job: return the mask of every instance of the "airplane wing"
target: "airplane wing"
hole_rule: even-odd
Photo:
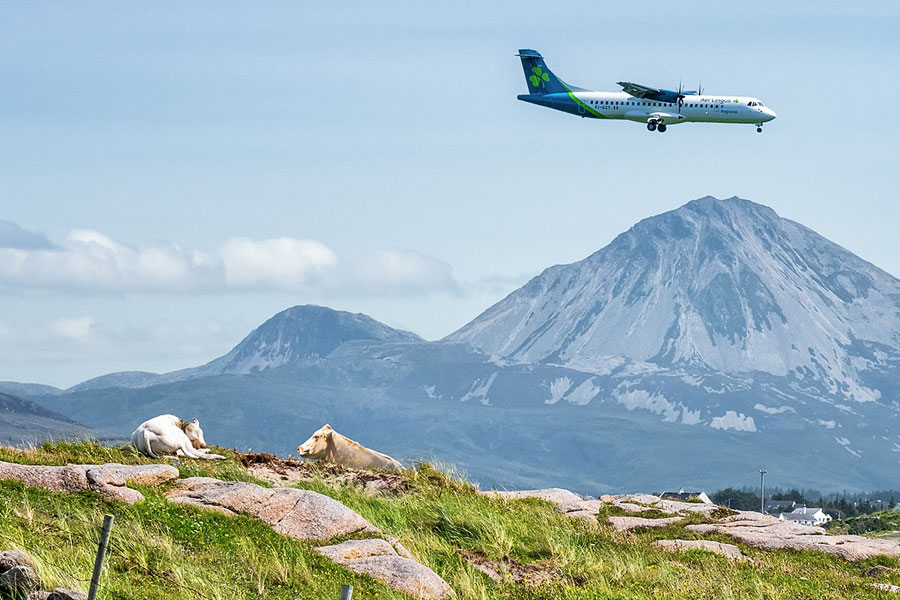
[[[640,98],[652,97],[660,93],[659,89],[649,87],[629,82],[617,82],[623,89],[627,93],[635,97]]]

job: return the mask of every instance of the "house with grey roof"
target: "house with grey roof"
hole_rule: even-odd
[[[832,520],[831,516],[818,507],[812,507],[800,506],[789,512],[784,512],[779,515],[779,520],[787,521],[809,526],[821,526]]]

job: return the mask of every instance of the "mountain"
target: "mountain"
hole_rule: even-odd
[[[454,464],[484,486],[513,487],[561,486],[587,493],[755,485],[760,467],[768,468],[772,485],[830,490],[895,487],[900,439],[895,427],[900,409],[900,281],[799,224],[783,219],[770,209],[745,200],[704,198],[642,221],[584,261],[551,267],[443,341],[428,342],[365,317],[318,307],[296,307],[272,317],[226,355],[198,368],[148,378],[144,373],[120,374],[58,394],[32,398],[43,405],[89,425],[127,434],[144,419],[167,412],[200,419],[209,442],[287,454],[326,421],[343,434],[406,461],[427,458]]]
[[[17,446],[37,443],[49,439],[90,438],[98,438],[96,432],[62,415],[46,409],[31,401],[0,392],[0,444]]]
[[[819,382],[848,400],[862,403],[879,399],[881,392],[865,382],[865,373],[900,358],[900,281],[798,223],[780,217],[771,209],[736,197],[721,201],[707,196],[675,210],[640,222],[603,249],[576,263],[551,267],[449,337],[449,341],[466,342],[498,358],[519,363],[550,363],[607,373],[610,363],[623,358],[647,364],[649,368],[696,368],[731,374],[766,373],[785,378],[796,387],[808,386],[810,381]]]
[[[384,342],[415,342],[423,339],[412,333],[391,328],[365,315],[333,310],[325,307],[308,305],[293,307],[277,314],[251,333],[226,355],[200,368],[203,374],[247,374],[281,366],[292,361],[325,357],[342,344],[354,340],[362,340]]]
[[[4,381],[0,383],[0,393],[18,396],[37,395],[51,395],[61,393],[64,390],[48,385],[29,383],[24,383]]]
[[[113,387],[140,388],[216,375],[256,373],[281,366],[294,361],[324,357],[343,343],[353,340],[364,340],[386,342],[423,341],[420,337],[412,333],[391,328],[364,314],[344,312],[312,304],[289,308],[275,315],[249,334],[227,354],[202,366],[163,374],[136,371],[113,373],[88,380],[69,388],[69,392]]]

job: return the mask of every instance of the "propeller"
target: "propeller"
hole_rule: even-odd
[[[685,96],[683,92],[683,85],[680,79],[676,97],[677,101],[678,112],[680,115],[684,100]]]
[[[681,81],[679,81],[679,85],[676,94],[676,102],[678,109],[679,115],[683,106],[686,95],[702,95],[702,82],[700,82],[696,91],[692,90],[684,91],[683,85]]]

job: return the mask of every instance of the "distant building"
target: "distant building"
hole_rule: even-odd
[[[791,513],[781,513],[778,517],[779,520],[797,523],[806,526],[812,526],[816,525],[812,515],[808,515]]]
[[[820,526],[832,520],[832,517],[826,513],[819,507],[810,507],[803,506],[795,508],[792,512],[786,513],[781,513],[778,518],[785,521],[793,522],[809,526]]]
[[[698,499],[707,504],[714,504],[712,502],[705,492],[685,492],[682,488],[677,492],[664,492],[660,494],[660,498],[666,500],[672,500],[685,502],[694,499]]]

